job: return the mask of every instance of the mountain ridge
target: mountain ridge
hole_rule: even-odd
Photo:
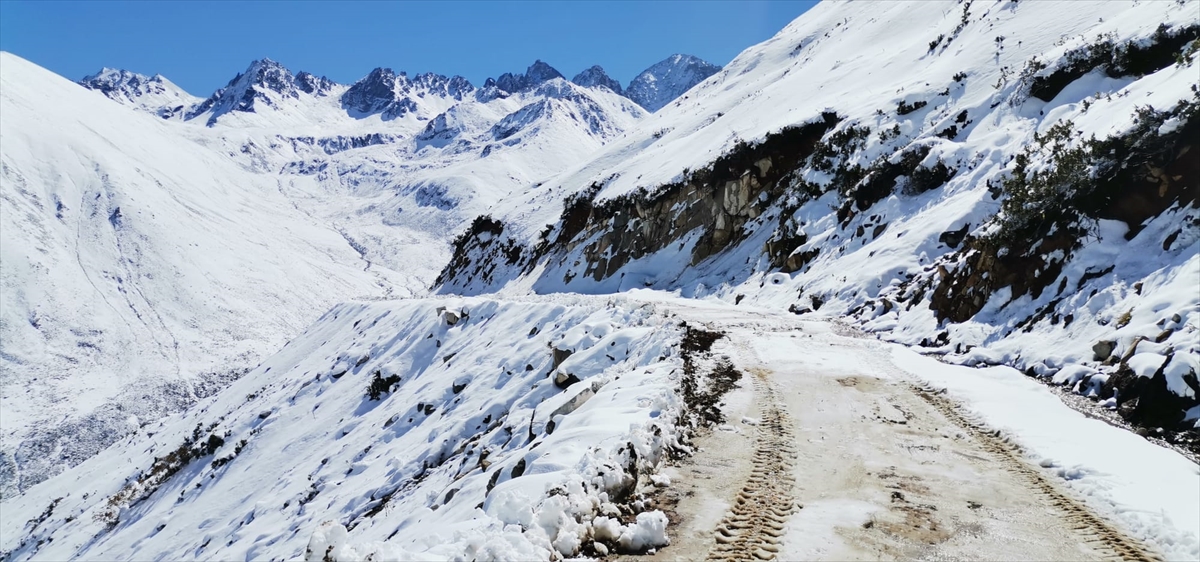
[[[256,102],[271,108],[280,103],[279,97],[296,99],[301,92],[318,97],[326,95],[341,85],[327,78],[301,71],[294,74],[281,64],[269,58],[262,58],[251,62],[245,71],[237,74],[227,85],[201,100],[172,84],[160,75],[149,77],[124,70],[106,68],[77,82],[85,87],[100,91],[115,100],[157,114],[165,119],[179,118],[191,120],[208,113],[207,125],[214,126],[223,115],[232,111],[253,112]],[[353,115],[362,116],[380,114],[393,119],[415,109],[415,103],[406,96],[411,90],[416,95],[436,94],[460,101],[467,95],[474,94],[482,101],[533,89],[546,81],[566,77],[544,61],[537,60],[521,74],[505,73],[496,78],[489,78],[478,89],[462,76],[448,77],[431,72],[421,73],[410,79],[405,72],[396,72],[390,68],[378,67],[354,83],[342,94],[345,107]],[[718,67],[693,56],[676,54],[650,66],[631,80],[630,87],[636,86],[630,95],[597,64],[584,70],[570,81],[584,87],[605,87],[617,94],[625,96],[652,112],[712,74]],[[153,91],[170,93],[169,102],[146,97],[145,84],[154,84]]]

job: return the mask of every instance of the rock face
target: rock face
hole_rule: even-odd
[[[431,73],[420,74],[411,79],[403,72],[397,73],[389,68],[376,68],[365,77],[351,86],[341,97],[342,106],[352,116],[358,118],[379,114],[386,120],[397,118],[418,110],[418,103],[416,99],[433,96],[461,101],[467,96],[474,92],[474,87],[464,78],[460,76],[448,77]]]
[[[503,74],[495,80],[495,86],[502,91],[509,93],[514,93],[532,89],[545,82],[557,78],[563,78],[562,74],[543,61],[538,60],[528,67],[524,74],[516,75],[509,73]]]
[[[571,81],[578,85],[586,87],[605,87],[617,94],[623,93],[620,83],[608,76],[600,65],[595,65],[576,75]]]
[[[323,96],[328,95],[336,83],[329,79],[323,76],[319,77],[307,72],[302,71],[296,74],[296,83],[299,90],[314,96]]]
[[[653,112],[657,111],[696,85],[721,70],[722,68],[690,55],[675,54],[645,70],[633,79],[624,92],[627,97],[647,110]]]
[[[437,283],[468,283],[475,278],[490,279],[496,268],[514,264],[532,267],[540,260],[562,259],[579,249],[586,265],[585,275],[598,281],[612,276],[628,262],[666,248],[690,233],[702,232],[691,251],[691,264],[697,264],[745,238],[747,224],[758,218],[769,205],[786,191],[780,180],[810,155],[822,136],[839,121],[835,114],[825,114],[819,120],[770,135],[760,145],[743,145],[702,170],[695,171],[686,182],[664,186],[652,193],[640,193],[597,203],[592,200],[599,186],[567,201],[557,228],[546,231],[538,247],[524,251],[502,240],[503,225],[485,216],[477,221],[468,232],[455,241],[456,258],[443,271]],[[563,281],[569,284],[572,278],[569,272]],[[496,252],[494,258],[487,258],[489,250]]]

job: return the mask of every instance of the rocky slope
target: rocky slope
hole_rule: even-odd
[[[1200,416],[1200,299],[1194,290],[1200,283],[1200,178],[1193,154],[1200,97],[1194,80],[1199,22],[1196,3],[1072,3],[891,3],[885,10],[825,2],[764,44],[749,49],[717,74],[578,170],[492,209],[456,241],[455,257],[439,276],[439,291],[473,293],[506,290],[605,292],[645,286],[788,308],[800,314],[848,316],[880,337],[919,346],[951,363],[1008,364],[1094,399],[1147,431],[1196,446],[1194,428]]]

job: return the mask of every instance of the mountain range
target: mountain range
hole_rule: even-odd
[[[432,107],[423,102],[427,96],[461,102],[468,97],[483,102],[533,90],[543,83],[566,77],[545,62],[536,61],[522,74],[505,73],[494,79],[490,78],[478,89],[462,76],[448,77],[432,73],[419,74],[410,79],[405,72],[398,73],[388,68],[377,68],[348,88],[331,80],[302,71],[294,74],[278,62],[265,58],[253,62],[226,85],[205,99],[196,98],[160,75],[146,76],[128,71],[105,68],[78,81],[84,87],[101,92],[111,99],[155,114],[165,119],[202,120],[209,126],[215,125],[222,116],[230,112],[253,113],[262,108],[278,109],[289,100],[300,100],[302,95],[335,98],[350,117],[361,118],[379,114],[385,121]],[[605,87],[612,92],[626,97],[647,111],[653,112],[721,69],[691,55],[676,54],[640,72],[625,89],[597,64],[581,72],[570,81],[585,88]]]

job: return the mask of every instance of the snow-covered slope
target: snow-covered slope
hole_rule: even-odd
[[[648,111],[655,112],[682,95],[693,87],[719,71],[722,68],[690,55],[675,54],[653,65],[635,77],[624,91],[625,95]]]
[[[316,561],[326,556],[326,544],[342,549],[348,525],[361,556],[373,551],[384,559],[546,560],[552,552],[576,553],[597,516],[611,515],[612,541],[638,548],[662,545],[666,517],[660,512],[646,513],[624,526],[615,517],[638,511],[631,503],[640,472],[643,482],[678,441],[676,421],[684,404],[676,391],[681,329],[652,306],[620,299],[609,302],[506,302],[477,299],[343,304],[334,308],[272,358],[194,410],[145,427],[67,473],[4,502],[0,528],[0,549],[7,559],[296,559],[312,548]]]
[[[17,57],[4,55],[4,130],[4,362],[12,367],[4,400],[15,404],[6,419],[0,457],[0,487],[25,486],[79,461],[132,426],[179,409],[219,388],[292,336],[328,305],[345,298],[423,293],[449,256],[449,240],[472,219],[516,189],[526,189],[593,153],[646,115],[641,108],[606,88],[575,86],[543,62],[477,90],[462,78],[378,69],[349,87],[262,58],[205,100],[192,97],[162,78],[105,69],[75,87]]]
[[[384,296],[390,291],[392,274],[367,264],[338,232],[311,219],[282,195],[276,178],[251,173],[177,134],[177,125],[124,107],[8,53],[0,54],[0,164],[0,241],[0,299],[3,387],[2,482],[6,495],[18,481],[26,486],[81,460],[131,427],[187,406],[276,350],[335,302],[348,298]]]
[[[1192,2],[1004,2],[822,3],[764,43],[748,49],[718,73],[651,117],[585,165],[492,209],[457,242],[456,257],[441,275],[442,291],[471,293],[500,290],[608,292],[647,286],[754,301],[806,313],[851,315],[869,330],[962,363],[1006,363],[1106,401],[1130,421],[1154,428],[1184,429],[1200,421],[1200,295],[1199,216],[1200,174],[1194,157],[1200,100],[1196,80],[1200,12]]]

